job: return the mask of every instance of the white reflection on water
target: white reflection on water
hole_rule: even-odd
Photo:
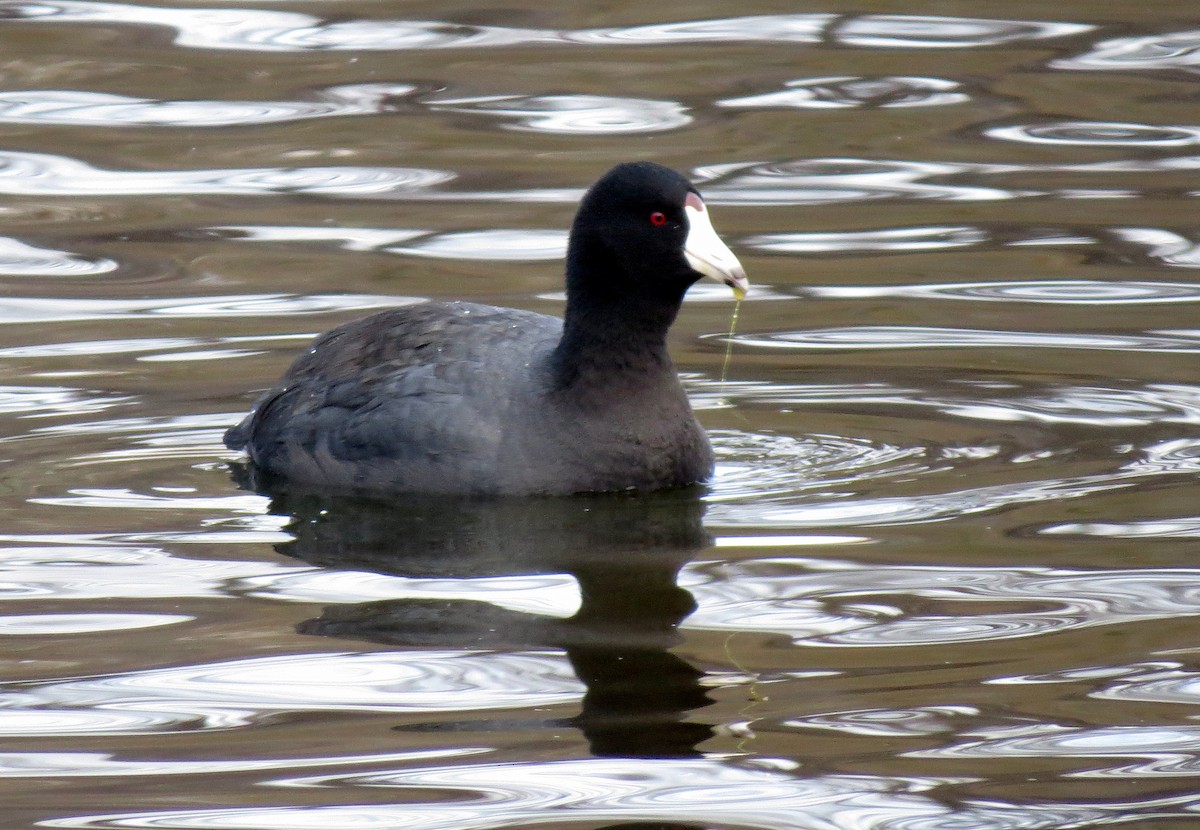
[[[554,822],[593,824],[657,822],[749,827],[765,830],[794,830],[798,827],[876,830],[968,830],[1099,826],[1142,818],[1192,815],[1200,798],[1196,794],[1098,799],[1077,802],[1041,800],[1034,804],[999,799],[947,798],[943,788],[973,780],[965,777],[904,777],[861,774],[801,774],[791,772],[795,765],[785,759],[764,758],[742,763],[715,760],[593,759],[552,762],[460,765],[390,772],[320,776],[280,782],[294,786],[338,786],[344,791],[382,788],[407,802],[317,806],[246,806],[139,812],[51,819],[40,826],[64,828],[154,828],[161,830],[326,830],[365,827],[402,827],[414,830],[489,830]]]
[[[804,288],[802,294],[831,299],[871,299],[884,297],[1081,305],[1118,305],[1193,302],[1200,301],[1200,284],[1176,282],[1053,280],[939,284],[931,285],[844,286],[817,286]]]
[[[1165,265],[1177,267],[1200,268],[1200,243],[1187,238],[1176,232],[1164,229],[1142,227],[1144,228],[1114,228],[1111,233],[1119,239],[1145,247],[1151,257]]]
[[[1068,164],[1006,164],[946,161],[916,161],[901,159],[827,158],[806,158],[766,162],[740,162],[700,166],[693,172],[703,184],[706,198],[712,204],[799,205],[881,200],[898,198],[949,201],[995,201],[1041,197],[1065,199],[1129,199],[1139,197],[1139,190],[1114,188],[1113,174],[1192,171],[1200,168],[1200,156],[1169,156],[1161,158],[1143,158]],[[979,185],[985,178],[1014,174],[1040,174],[1047,173],[1102,174],[1106,187],[1012,188]]]
[[[1068,121],[1059,123],[994,127],[985,130],[984,134],[991,138],[1026,143],[1077,146],[1156,147],[1176,147],[1200,144],[1200,127],[1180,126],[1161,126],[1131,123]]]
[[[1088,70],[1157,70],[1189,69],[1200,64],[1200,29],[1104,40],[1092,46],[1088,52],[1074,57],[1051,60],[1050,67],[1057,69]]]
[[[783,725],[790,728],[827,730],[850,735],[873,737],[898,737],[943,735],[960,732],[974,725],[981,713],[975,706],[940,705],[900,709],[878,709],[841,711],[807,716],[793,720],[784,721]]]
[[[759,163],[743,162],[700,166],[693,173],[703,185],[706,198],[711,204],[782,205],[830,204],[899,199],[976,202],[1045,197],[1076,200],[1138,198],[1139,190],[1108,187],[1072,187],[1050,190],[979,185],[985,177],[1010,174],[1068,173],[1111,176],[1118,173],[1178,172],[1200,169],[1200,155],[1059,165],[1027,165],[853,158],[811,158]],[[454,202],[576,203],[584,192],[582,188],[527,188],[516,190],[445,190],[435,187],[457,178],[453,172],[419,168],[342,166],[233,168],[182,170],[106,170],[67,156],[0,150],[0,194],[53,196],[254,195],[297,193],[323,196]]]
[[[515,95],[494,95],[469,98],[432,100],[427,102],[430,107],[438,111],[486,115],[511,120],[504,128],[521,131],[542,132],[564,135],[614,135],[665,131],[687,125],[693,120],[683,105],[673,101],[668,101],[589,95],[555,95],[537,96]]]
[[[867,464],[865,473],[858,472],[853,454],[845,458],[846,466],[822,470],[822,461],[795,460],[782,443],[783,452],[755,453],[721,434],[713,436],[718,460],[705,521],[712,528],[754,527],[763,529],[856,528],[936,522],[1038,502],[1073,499],[1133,486],[1146,481],[1179,477],[1186,481],[1200,472],[1200,442],[1193,439],[1171,440],[1129,451],[1133,458],[1114,470],[1086,475],[1040,478],[973,487],[962,486],[963,465],[978,457],[981,464],[1004,465],[1053,457],[1053,453],[1016,457],[1004,456],[985,447],[967,449],[967,453],[947,452],[927,460],[925,448],[908,448],[913,460],[897,469],[885,462],[877,473]],[[832,486],[852,487],[877,475],[892,476],[902,472],[931,480],[921,494],[885,496],[853,496]],[[939,491],[929,491],[946,478],[945,473],[952,474]],[[764,435],[760,440],[767,446],[778,436]],[[823,495],[817,499],[806,494],[815,489]],[[897,448],[897,458],[903,458],[906,450]],[[1030,477],[1042,470],[1034,467]],[[962,408],[970,415],[969,403]]]
[[[37,504],[84,506],[121,509],[189,510],[206,511],[219,510],[232,510],[261,512],[264,497],[246,494],[231,496],[194,496],[185,498],[163,494],[138,493],[128,489],[90,488],[74,488],[67,491],[72,495],[60,497],[31,497],[27,502]]]
[[[1042,528],[1038,532],[1045,535],[1095,537],[1122,539],[1200,539],[1200,516],[1134,521],[1073,522],[1057,524]]]
[[[225,534],[222,521],[211,520],[204,525],[213,532],[198,531],[182,541],[173,534],[113,534],[96,538],[64,539],[29,537],[44,544],[0,548],[0,600],[79,600],[97,599],[228,598],[254,597],[293,603],[355,603],[395,599],[476,600],[513,611],[563,618],[573,615],[581,605],[578,582],[564,574],[447,579],[407,577],[283,564],[274,561],[206,559],[178,556],[148,545],[152,541],[243,544],[288,541],[289,534],[264,527],[256,533]],[[192,619],[182,615],[77,613],[0,616],[0,635],[23,633],[72,633],[126,629],[171,624]],[[245,505],[220,504],[227,510],[244,509]]]
[[[900,108],[953,105],[969,101],[971,96],[963,91],[959,82],[946,79],[914,76],[887,76],[867,78],[856,76],[832,76],[828,77],[802,78],[786,82],[783,91],[717,101],[717,106],[736,108],[775,108],[824,109],[879,108]]]
[[[1136,702],[1156,702],[1186,705],[1195,708],[1200,702],[1200,675],[1190,666],[1171,661],[1160,661],[1117,667],[1095,667],[1092,671],[1102,672],[1107,669],[1109,674],[1098,687],[1089,692],[1089,696],[1097,699]],[[1079,669],[1073,672],[1061,672],[1053,676],[1005,678],[994,681],[995,683],[1070,682],[1078,679],[1079,673],[1090,669]]]
[[[105,258],[87,257],[74,253],[33,246],[11,237],[0,237],[0,274],[16,276],[78,277],[110,273],[118,267],[116,261]]]
[[[110,354],[129,354],[195,346],[205,341],[195,338],[130,338],[99,341],[74,341],[48,344],[0,348],[0,358],[83,357]]]
[[[57,450],[60,481],[79,481],[79,472],[65,473],[61,471],[94,464],[148,460],[199,458],[212,462],[229,456],[220,440],[226,427],[242,416],[238,412],[212,415],[193,415],[159,418],[128,418],[40,426],[21,434],[0,438],[0,442],[44,442],[56,447],[66,439],[89,438],[82,446],[92,450],[73,455]],[[153,487],[149,493],[140,493],[124,487],[98,487],[70,489],[67,496],[45,495],[59,504],[103,508],[202,511],[211,509],[238,516],[255,517],[254,530],[269,530],[259,518],[266,512],[268,498],[254,494],[227,495],[201,497],[189,488]]]
[[[336,294],[326,295],[243,294],[193,297],[136,298],[106,299],[87,297],[68,299],[37,297],[0,297],[0,324],[64,322],[91,320],[115,320],[160,317],[174,318],[244,317],[248,315],[282,316],[389,308],[422,302],[423,298],[388,295]],[[197,339],[173,341],[192,344],[203,342]],[[243,342],[261,341],[265,338],[246,338]],[[224,342],[234,342],[232,338],[226,338]]]
[[[1083,728],[1041,723],[1015,727],[972,730],[977,740],[961,739],[947,746],[903,752],[904,757],[951,760],[1017,758],[1065,759],[1088,758],[1141,758],[1144,762],[1102,767],[1091,765],[1084,769],[1060,773],[1069,778],[1123,778],[1195,776],[1200,770],[1200,727],[1183,725],[1123,725]]]
[[[361,84],[331,87],[318,93],[315,101],[230,101],[208,100],[178,101],[156,100],[78,90],[54,90],[0,91],[0,123],[73,125],[111,127],[152,126],[211,127],[277,123],[328,117],[373,114],[393,108],[396,99],[414,92],[415,87],[404,84]]]
[[[566,254],[567,232],[557,230],[494,229],[437,233],[409,243],[389,245],[381,249],[389,253],[444,259],[492,261],[550,261],[562,259]]]
[[[795,830],[797,816],[803,816],[808,827],[871,827],[878,821],[911,821],[921,816],[950,818],[952,810],[925,793],[955,779],[878,777],[866,775],[799,776],[778,770],[795,766],[784,760],[738,765],[711,760],[591,759],[534,763],[478,764],[287,779],[274,783],[292,787],[335,786],[344,791],[391,789],[407,803],[310,807],[249,807],[132,814],[48,821],[50,827],[133,827],[266,830],[294,830],[299,820],[305,828],[402,827],[418,830],[476,830],[554,822],[666,821],[753,827],[768,830]]]
[[[53,719],[61,712],[72,720],[55,734],[130,734],[160,730],[227,729],[251,725],[268,716],[288,712],[331,712],[440,713],[557,705],[578,701],[583,689],[564,657],[549,654],[422,650],[414,651],[336,652],[249,658],[224,662],[130,672],[100,677],[0,686],[0,714]],[[124,716],[114,722],[108,718],[113,710]],[[5,733],[6,718],[0,716],[0,735]],[[79,717],[82,712],[93,716],[93,721]],[[49,726],[34,734],[49,734]],[[24,726],[19,734],[31,734]]]
[[[268,167],[262,168],[154,171],[104,170],[78,160],[58,155],[0,150],[0,195],[95,195],[108,196],[218,194],[310,193],[329,195],[365,195],[424,189],[454,179],[454,173],[417,168],[328,166],[324,167]]]
[[[822,40],[828,27],[839,19],[837,15],[821,13],[805,14],[763,15],[717,19],[658,23],[622,28],[612,28],[562,32],[561,37],[567,42],[604,45],[658,45],[761,41],[779,43],[816,43]]]
[[[1145,250],[1145,254],[1155,264],[1200,269],[1200,244],[1172,229],[1145,227],[1107,227],[1089,235],[1043,228],[1024,228],[1008,233],[997,233],[981,227],[962,225],[942,226],[890,227],[873,230],[770,233],[747,237],[741,244],[767,253],[794,254],[857,255],[881,252],[896,253],[953,250],[989,243],[1014,247],[1100,246],[1107,237]],[[932,296],[933,291],[944,293],[970,288],[963,296],[973,299],[1010,299],[1055,302],[1128,302],[1182,299],[1197,295],[1195,284],[1134,281],[1041,280],[1036,281],[1003,281],[926,286],[846,286],[806,289],[821,296],[842,297],[885,296],[868,292],[900,292],[896,296]],[[1130,254],[1123,250],[1118,253],[1123,262]],[[1101,256],[1112,256],[1112,252],[1101,248]]]
[[[755,631],[785,634],[800,646],[899,647],[1006,640],[1093,627],[1200,616],[1200,572],[1194,569],[1073,570],[1044,568],[892,566],[825,559],[778,558],[758,560],[709,560],[685,565],[679,583],[694,595],[700,607],[684,623],[685,628],[727,631]]]
[[[0,615],[0,636],[25,635],[47,636],[129,630],[162,626],[191,621],[193,617],[185,615],[118,613],[68,613],[59,614]],[[0,598],[8,592],[0,587]],[[5,575],[6,568],[0,572]]]
[[[73,0],[3,0],[0,9],[10,21],[32,20],[39,23],[74,22],[170,27],[176,31],[174,44],[185,47],[253,51],[401,50],[492,47],[543,44],[615,45],[620,44],[655,45],[724,42],[808,43],[829,40],[855,46],[882,48],[966,48],[1077,35],[1095,28],[1080,24],[911,15],[865,15],[851,18],[828,14],[763,15],[603,29],[563,30],[470,25],[447,22],[375,19],[332,20],[290,11],[224,8],[168,8]]]
[[[980,244],[988,239],[988,235],[983,229],[967,226],[931,226],[933,227],[886,228],[877,230],[838,232],[805,232],[762,234],[747,238],[744,242],[747,246],[763,251],[789,253],[860,253],[884,251],[893,252],[953,249]]]
[[[395,576],[364,572],[321,569],[301,570],[252,576],[239,579],[234,587],[238,595],[301,603],[356,603],[395,599],[423,599],[484,601],[491,605],[519,612],[561,618],[572,617],[580,608],[580,590],[575,578],[565,574],[533,576],[508,576],[442,579]]]
[[[1192,353],[1200,352],[1200,337],[1194,337],[1188,332],[1176,332],[1174,337],[1161,333],[1149,333],[1141,335],[993,330],[918,326],[859,326],[851,327],[735,335],[733,339],[739,345],[773,349],[818,350],[914,349],[935,348],[1009,348]]]
[[[1042,195],[1042,191],[1005,189],[968,184],[939,183],[933,180],[957,176],[976,179],[982,174],[1008,171],[1022,168],[1000,168],[994,165],[927,161],[816,158],[761,164],[735,163],[705,166],[695,171],[704,182],[704,193],[709,202],[757,205],[788,205],[867,201],[898,198],[955,201],[994,201]]]
[[[65,601],[133,599],[141,601],[162,598],[219,598],[233,596],[239,580],[283,576],[307,569],[268,562],[183,558],[149,546],[115,545],[110,543],[103,546],[62,544],[4,548],[0,597],[7,601],[18,600]]]
[[[36,90],[0,93],[0,123],[106,127],[218,127],[291,122],[323,118],[377,114],[398,111],[403,100],[410,110],[419,104],[437,112],[476,114],[513,120],[505,128],[568,135],[608,135],[663,131],[684,126],[693,121],[682,104],[671,101],[588,95],[556,95],[548,96],[502,95],[417,101],[411,97],[417,88],[408,84],[377,83],[334,86],[317,92],[314,101],[157,100],[77,90]]]
[[[212,774],[229,774],[243,772],[332,767],[368,764],[393,764],[478,755],[490,751],[484,748],[445,748],[381,754],[315,756],[296,758],[272,758],[248,760],[224,758],[209,760],[136,760],[118,759],[109,754],[89,752],[0,752],[0,778],[143,776]]]
[[[561,259],[566,253],[567,231],[552,229],[491,229],[439,232],[408,229],[307,227],[303,226],[217,226],[203,230],[226,234],[233,240],[272,242],[333,242],[341,249],[353,251],[373,251],[433,258],[476,260],[536,261]]]
[[[711,433],[718,466],[707,498],[711,502],[722,502],[744,498],[751,492],[757,500],[812,491],[825,492],[835,487],[866,483],[880,479],[908,479],[932,471],[925,447],[903,447],[835,436],[817,435],[803,439],[780,435],[720,430]],[[722,515],[721,510],[709,510],[709,520]]]
[[[125,735],[148,734],[176,729],[180,721],[179,717],[171,713],[136,711],[125,712],[115,708],[111,710],[81,710],[59,709],[36,710],[0,708],[0,735],[7,738],[22,737],[42,738],[46,737],[120,734]]]
[[[136,398],[108,393],[96,392],[67,387],[33,386],[0,386],[0,414],[15,415],[32,418],[92,414],[136,402]]]
[[[836,28],[836,38],[839,42],[862,47],[881,48],[955,48],[992,46],[1015,42],[1080,35],[1095,29],[1092,25],[1043,21],[1039,22],[921,15],[880,15],[849,17]]]

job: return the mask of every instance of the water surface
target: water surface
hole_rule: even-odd
[[[214,829],[579,827],[944,829],[1194,826],[1200,811],[1200,665],[1193,661],[1200,628],[1200,288],[1198,58],[1200,33],[1175,2],[1042,4],[882,3],[796,8],[770,3],[504,5],[424,2],[140,5],[79,0],[0,0],[0,492],[0,827]],[[698,183],[753,280],[722,380],[731,304],[722,286],[696,286],[672,334],[672,352],[719,457],[713,484],[698,492],[485,502],[257,494],[219,438],[317,332],[374,310],[446,297],[559,312],[565,236],[579,195],[608,165],[637,157],[674,165]]]

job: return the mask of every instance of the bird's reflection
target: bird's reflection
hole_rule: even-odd
[[[568,722],[583,731],[595,756],[678,757],[697,754],[696,745],[713,734],[708,725],[686,721],[687,713],[710,703],[701,685],[702,672],[668,650],[680,641],[676,626],[696,607],[690,594],[675,583],[680,567],[710,542],[702,524],[704,505],[696,491],[542,499],[477,500],[423,497],[376,499],[293,492],[272,493],[272,512],[289,516],[293,540],[277,546],[282,553],[316,565],[413,577],[463,578],[568,573],[578,581],[582,605],[573,617],[561,619],[501,608],[486,601],[403,599],[333,606],[297,627],[303,633],[407,646],[517,650],[563,649],[586,690],[581,712]]]

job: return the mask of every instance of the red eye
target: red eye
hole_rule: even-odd
[[[656,211],[650,214],[650,223],[655,226],[661,226],[667,223],[667,218],[664,213]]]

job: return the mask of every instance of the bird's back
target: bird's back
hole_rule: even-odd
[[[559,319],[527,311],[458,302],[428,303],[383,312],[343,325],[318,338],[240,424],[226,432],[225,443],[232,449],[244,449],[261,470],[293,481],[375,490],[442,492],[495,492],[504,471],[508,425],[523,413],[542,411],[539,401],[545,394],[544,365],[562,330]]]

